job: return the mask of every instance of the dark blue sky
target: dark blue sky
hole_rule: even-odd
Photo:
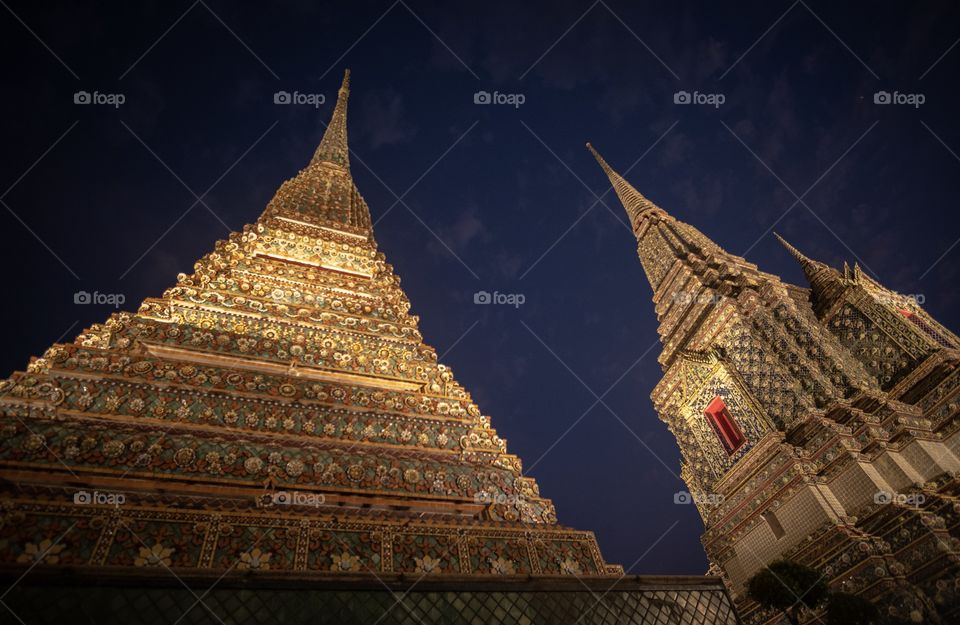
[[[606,558],[639,573],[702,573],[707,566],[699,540],[702,527],[694,507],[674,505],[673,494],[680,489],[678,449],[648,400],[660,374],[654,310],[622,209],[583,143],[589,139],[621,172],[642,158],[626,177],[648,197],[732,251],[793,282],[803,277],[769,232],[771,225],[809,255],[835,264],[855,260],[892,289],[924,296],[928,311],[950,327],[960,328],[958,217],[960,123],[957,119],[960,8],[947,2],[757,2],[753,3],[603,2],[483,3],[366,2],[241,4],[209,0],[198,2],[8,4],[0,12],[4,86],[0,130],[5,342],[0,371],[22,370],[30,356],[108,315],[110,307],[73,305],[76,290],[125,294],[128,310],[165,289],[218,239],[256,219],[280,183],[306,164],[327,122],[344,67],[354,70],[349,124],[355,180],[371,207],[379,243],[401,278],[426,336],[556,504],[561,524],[596,531]],[[525,295],[522,307],[474,305],[477,290]],[[276,91],[325,94],[321,107],[273,104]],[[474,104],[478,90],[524,95],[522,106]],[[125,96],[122,106],[73,104],[79,90]],[[679,90],[724,96],[720,106],[673,103]],[[877,91],[924,96],[920,106],[874,103]]]

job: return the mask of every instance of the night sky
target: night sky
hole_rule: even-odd
[[[923,296],[928,312],[953,329],[960,328],[960,226],[960,121],[957,117],[960,9],[955,3],[823,2],[489,2],[432,4],[419,1],[243,4],[226,2],[40,3],[4,0],[0,12],[4,89],[0,104],[0,221],[5,305],[0,375],[24,368],[29,357],[109,316],[111,305],[74,305],[75,291],[123,294],[130,312],[147,296],[158,296],[221,238],[257,218],[279,185],[307,163],[329,117],[344,68],[353,70],[349,122],[355,181],[371,207],[378,244],[401,277],[424,334],[556,505],[561,524],[596,531],[605,557],[639,574],[700,574],[708,565],[699,541],[702,526],[694,506],[672,503],[679,489],[679,451],[648,397],[660,376],[655,313],[625,214],[584,144],[591,141],[643,194],[732,252],[801,285],[803,274],[770,233],[773,227],[803,251],[836,266],[849,259],[896,291]],[[523,306],[473,304],[479,290],[525,296]],[[274,104],[277,91],[325,95],[323,106]],[[123,95],[123,105],[73,103],[77,91]],[[523,104],[474,104],[480,91],[522,95]],[[674,94],[682,90],[720,104],[676,104]],[[879,90],[904,103],[875,103]]]

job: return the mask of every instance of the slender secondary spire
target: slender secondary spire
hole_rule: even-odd
[[[607,175],[627,213],[635,229],[639,225],[641,218],[645,213],[652,212],[664,214],[664,211],[640,193],[618,173],[612,169],[602,156],[596,151],[589,141],[586,146],[593,155],[603,170]]]
[[[808,278],[820,268],[823,264],[813,260],[806,256],[775,231],[774,235],[778,240],[787,250],[800,264]]]
[[[835,298],[843,290],[843,276],[834,268],[824,263],[809,258],[788,242],[775,231],[775,236],[794,258],[798,261],[811,288],[811,292],[814,305],[816,310],[825,310]]]
[[[338,92],[337,102],[329,124],[317,149],[311,161],[311,165],[321,162],[333,163],[349,170],[349,150],[347,138],[347,106],[349,97],[350,75],[350,70],[346,69],[342,84]]]

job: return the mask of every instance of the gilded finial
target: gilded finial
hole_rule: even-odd
[[[349,170],[349,149],[347,139],[347,106],[349,97],[350,77],[350,70],[346,69],[343,80],[338,92],[337,101],[332,116],[321,141],[311,161],[311,165],[321,162],[333,163]]]
[[[789,253],[803,265],[814,262],[792,245],[776,232],[773,232],[774,235],[782,245],[786,248]]]
[[[781,243],[799,263],[807,280],[810,285],[814,304],[822,309],[834,300],[834,296],[842,286],[844,276],[827,264],[810,259],[793,246],[774,231],[775,236]]]
[[[664,215],[663,211],[639,192],[618,173],[613,169],[591,144],[587,141],[586,146],[608,177],[628,215],[634,228],[638,227],[642,216],[649,212],[657,212]]]
[[[854,262],[853,269],[853,276],[854,280],[859,281],[863,277],[863,273],[860,266],[858,262]]]
[[[597,151],[589,141],[586,144],[587,149],[590,151],[601,167],[608,176],[615,173],[609,165],[601,155]]]

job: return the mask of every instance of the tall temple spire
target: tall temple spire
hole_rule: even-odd
[[[774,235],[778,240],[800,264],[804,271],[805,275],[809,278],[817,272],[822,264],[815,261],[806,256],[775,231]]]
[[[591,144],[585,144],[608,177],[627,213],[638,241],[638,254],[651,285],[655,292],[675,259],[682,258],[686,263],[689,252],[727,255],[721,248],[693,226],[676,220],[663,209],[644,196],[610,166]]]
[[[337,228],[347,228],[356,234],[372,235],[369,209],[352,179],[349,164],[349,150],[347,132],[347,110],[350,81],[350,71],[346,70],[331,119],[309,164],[294,177],[283,184],[265,211],[264,216],[278,215],[318,224],[333,222]]]
[[[645,199],[587,143],[632,219],[638,257],[651,286],[662,350],[658,358],[664,374],[650,394],[657,412],[675,437],[682,456],[680,475],[690,493],[707,493],[718,502],[705,505],[692,495],[704,521],[703,543],[713,571],[720,572],[740,601],[744,623],[758,623],[766,618],[749,597],[750,578],[765,564],[782,558],[820,569],[833,587],[853,590],[869,601],[881,597],[890,614],[909,614],[917,622],[957,622],[960,593],[943,602],[942,589],[953,583],[955,572],[944,556],[916,559],[917,544],[931,544],[930,553],[939,553],[936,530],[910,520],[917,508],[872,496],[899,483],[929,499],[923,510],[948,510],[955,498],[959,461],[952,451],[960,440],[959,338],[928,315],[914,298],[890,291],[855,268],[841,271],[810,258],[776,235],[802,268],[811,288],[794,287],[712,242],[704,234]],[[867,543],[893,545],[883,556],[897,559],[889,568],[873,567]],[[871,569],[870,581],[856,588],[849,582]],[[937,620],[934,609],[949,605],[949,619]]]
[[[347,138],[347,106],[349,97],[350,71],[348,68],[345,72],[342,84],[338,92],[337,102],[329,124],[319,145],[311,161],[311,165],[323,162],[333,163],[349,170],[349,150]]]
[[[610,166],[591,144],[587,141],[586,146],[593,155],[603,170],[607,175],[627,213],[635,230],[639,226],[642,216],[648,213],[657,214],[666,214],[663,210],[643,195]]]
[[[792,245],[776,232],[775,236],[779,241],[799,263],[811,288],[811,298],[815,311],[822,312],[832,303],[843,289],[843,277],[838,271],[826,264],[809,258]]]

